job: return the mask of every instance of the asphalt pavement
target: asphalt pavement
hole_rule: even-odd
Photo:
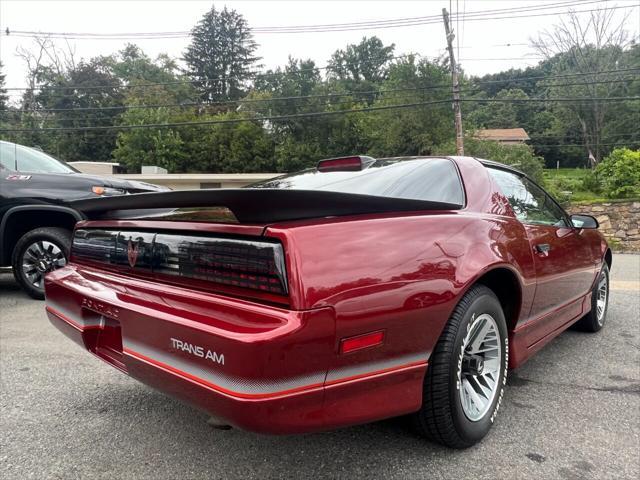
[[[567,330],[522,367],[510,373],[506,395],[495,426],[481,444],[464,451],[448,450],[414,436],[402,418],[325,433],[284,437],[259,435],[234,429],[221,431],[207,424],[207,415],[134,381],[80,349],[50,325],[44,313],[44,303],[28,299],[6,274],[0,277],[0,479],[50,478],[171,479],[229,478],[402,478],[509,479],[520,478],[587,479],[640,478],[640,256],[614,255],[610,307],[606,327],[596,335]]]

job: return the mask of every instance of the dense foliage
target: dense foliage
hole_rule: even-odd
[[[30,89],[25,91],[18,104],[7,105],[0,71],[0,128],[25,129],[21,132],[0,132],[0,138],[37,146],[67,160],[120,161],[129,171],[136,171],[144,164],[159,165],[173,172],[229,172],[288,171],[308,166],[322,158],[360,153],[376,156],[392,156],[454,153],[453,122],[450,99],[450,77],[446,61],[424,59],[416,55],[397,56],[394,47],[373,36],[334,52],[322,68],[309,59],[290,58],[286,65],[261,73],[255,52],[257,48],[245,19],[234,10],[212,8],[192,29],[192,40],[180,61],[162,55],[154,60],[133,44],[114,54],[80,61],[41,63],[30,70]],[[535,67],[511,70],[475,79],[462,74],[463,114],[467,153],[513,164],[542,182],[541,167],[589,166],[589,152],[598,160],[609,155],[616,146],[640,149],[638,130],[640,101],[604,102],[600,98],[640,96],[640,76],[629,68],[640,68],[640,47],[635,43],[628,48],[582,48],[581,55],[589,61],[577,64],[571,51],[557,53]],[[528,145],[510,146],[474,139],[476,129],[523,127],[531,138]],[[614,154],[599,169],[597,185],[627,194],[607,165],[635,165],[632,160],[612,161]],[[536,101],[541,98],[573,98],[587,99],[580,102]],[[55,48],[42,42],[48,53],[41,58],[58,58]],[[614,68],[622,73],[585,74],[585,69],[600,71]],[[84,127],[120,127],[116,129],[90,129]],[[41,130],[62,127],[76,130]]]
[[[625,148],[620,148],[612,151],[597,167],[594,172],[598,182],[602,185],[602,189],[608,196],[613,198],[640,197],[640,150],[632,150]]]
[[[6,89],[4,87],[3,89],[5,82],[5,75],[2,71],[2,64],[0,61],[0,110],[5,110],[7,107],[8,98]]]

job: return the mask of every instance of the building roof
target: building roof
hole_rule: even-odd
[[[500,141],[525,141],[530,139],[524,128],[513,128],[511,129],[489,129],[477,130],[474,137],[485,139]]]

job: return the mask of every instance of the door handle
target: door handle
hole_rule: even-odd
[[[535,248],[536,253],[546,256],[548,255],[551,248],[549,244],[537,244],[536,243]]]

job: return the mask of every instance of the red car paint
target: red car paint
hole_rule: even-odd
[[[82,347],[134,378],[203,409],[233,425],[249,430],[271,433],[297,433],[335,428],[415,412],[420,408],[429,356],[456,304],[470,287],[489,273],[514,284],[513,306],[507,315],[510,340],[509,365],[513,369],[590,309],[591,289],[608,248],[598,230],[522,225],[482,163],[472,158],[454,157],[464,186],[467,204],[460,210],[365,215],[303,220],[264,225],[238,225],[141,220],[81,222],[76,228],[98,228],[217,233],[279,240],[284,247],[288,285],[286,297],[262,293],[248,294],[241,289],[219,286],[213,290],[201,281],[177,284],[169,275],[141,275],[132,268],[111,269],[72,258],[68,266],[50,273],[46,278],[47,312],[52,324]],[[552,247],[544,256],[533,248],[542,241]]]

